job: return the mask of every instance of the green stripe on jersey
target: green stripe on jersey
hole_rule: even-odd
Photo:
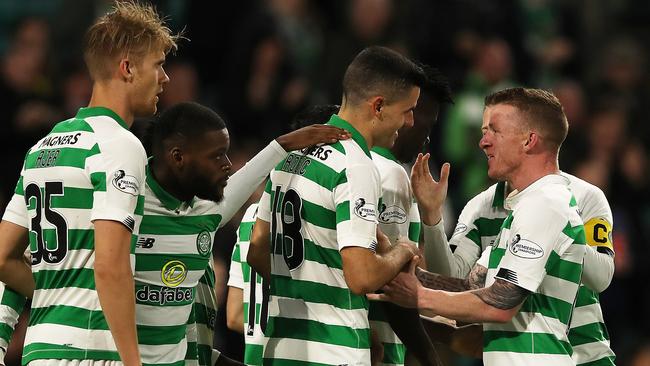
[[[292,279],[291,278],[272,274],[271,279],[271,295],[298,299],[302,299],[306,302],[318,303],[331,305],[340,309],[348,310],[359,309],[368,309],[368,301],[366,297],[353,294],[349,289],[330,286],[320,283],[302,280]]]
[[[221,221],[221,215],[217,214],[213,215],[191,216],[169,216],[147,215],[143,218],[140,228],[140,235],[146,234],[163,235],[172,235],[195,234],[205,230],[211,232],[216,231]]]
[[[554,335],[545,333],[526,333],[503,331],[483,331],[484,347],[484,352],[508,352],[519,353],[542,354],[566,354],[570,355],[572,352],[570,343],[558,340]]]
[[[80,268],[78,269],[56,270],[41,270],[33,273],[34,278],[36,285],[36,289],[42,289],[73,288],[95,289],[94,269]]]
[[[29,325],[44,324],[58,324],[83,329],[109,330],[108,325],[101,310],[93,311],[77,307],[62,305],[55,305],[43,308],[32,308],[30,312]]]
[[[115,351],[89,350],[54,344],[31,342],[33,343],[26,344],[23,350],[22,364],[27,365],[28,363],[37,359],[46,359],[67,360],[71,359],[88,360],[97,360],[120,361],[119,353]]]
[[[277,317],[270,317],[268,327],[275,338],[286,338],[310,341],[324,342],[330,344],[360,349],[370,349],[370,329],[357,329],[344,326],[332,325],[325,324],[314,320],[296,319]]]

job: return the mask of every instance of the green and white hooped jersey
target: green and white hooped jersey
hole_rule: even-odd
[[[393,154],[387,148],[375,147],[370,151],[373,161],[377,167],[381,177],[382,193],[382,203],[379,209],[378,221],[381,229],[389,238],[394,243],[398,237],[408,237],[411,241],[418,242],[420,231],[420,220],[418,208],[412,194],[409,177],[405,169],[397,161]],[[372,301],[369,304],[369,318],[371,328],[376,332],[384,347],[384,355],[381,365],[403,365],[406,349],[387,321],[383,309],[376,302]]]
[[[505,201],[504,205],[510,212],[495,243],[484,252],[478,263],[487,268],[486,287],[491,286],[497,278],[514,284],[531,292],[513,319],[506,324],[484,323],[484,337],[483,360],[486,365],[576,365],[571,357],[572,349],[567,336],[572,313],[581,279],[585,245],[584,227],[580,217],[575,199],[568,188],[569,180],[559,175],[548,175],[537,180],[521,192],[513,192]]]
[[[140,141],[130,132],[122,119],[111,110],[100,107],[80,109],[76,117],[57,124],[47,136],[41,139],[28,151],[15,194],[7,208],[3,219],[28,228],[34,280],[36,284],[22,358],[23,365],[38,359],[120,360],[114,341],[101,308],[95,287],[94,268],[95,254],[93,220],[109,220],[121,222],[135,235],[138,231],[143,205],[141,187],[144,183],[146,156]]]
[[[268,298],[264,299],[263,292],[262,277],[255,272],[246,261],[250,242],[250,237],[256,218],[258,204],[252,204],[246,211],[239,226],[237,234],[238,239],[233,249],[230,266],[228,286],[243,289],[243,312],[245,349],[244,350],[244,364],[255,366],[262,365],[263,357],[263,348],[267,341],[261,327],[266,324],[268,312]]]
[[[214,287],[214,275],[205,274],[211,257],[214,234],[223,223],[228,222],[275,165],[285,157],[286,153],[276,141],[272,142],[243,167],[230,177],[228,186],[224,189],[224,200],[218,203],[196,198],[188,202],[181,202],[163,189],[151,174],[147,175],[144,215],[136,247],[136,269],[135,273],[136,295],[136,318],[139,345],[143,364],[183,365],[186,357],[208,364],[207,342],[211,342],[207,327],[200,326],[203,321],[209,322],[213,315],[208,308],[199,306],[213,301],[210,297],[210,287]],[[188,347],[187,324],[193,314],[198,323],[196,331],[197,350]],[[200,297],[197,292],[208,293]],[[205,284],[201,284],[203,277]]]
[[[485,249],[494,243],[496,236],[494,227],[499,226],[508,215],[508,211],[504,207],[505,183],[497,183],[475,197],[464,208],[455,231],[449,243],[456,248],[454,252],[455,265],[450,266],[455,277],[464,278]],[[581,284],[578,294],[570,326],[569,340],[573,349],[572,357],[577,365],[587,364],[614,365],[615,355],[610,346],[609,334],[605,325],[597,293]],[[562,171],[561,175],[569,179],[569,188],[576,199],[579,213],[585,225],[586,243],[592,247],[605,247],[613,251],[611,237],[613,220],[612,213],[604,193],[597,187]]]
[[[181,202],[165,191],[148,172],[146,180],[145,204],[140,233],[136,246],[136,269],[135,273],[136,317],[139,345],[143,364],[183,365],[188,348],[186,334],[187,330],[186,326],[194,305],[197,285],[204,274],[211,257],[213,238],[223,219],[215,202],[195,198],[189,202]],[[189,349],[190,357],[196,351]]]
[[[186,333],[188,346],[185,358],[185,362],[186,366],[196,365],[203,366],[212,366],[216,360],[212,360],[216,314],[218,306],[215,291],[215,284],[214,259],[211,255],[204,275],[201,278],[196,288],[196,294],[192,311],[188,320]]]
[[[271,223],[271,272],[269,318],[265,334],[269,337],[264,353],[264,365],[287,365],[325,364],[370,365],[370,334],[367,314],[368,304],[366,297],[353,294],[348,287],[343,274],[340,250],[350,246],[376,249],[377,208],[381,198],[381,180],[362,135],[347,122],[334,115],[328,123],[348,130],[352,135],[352,139],[293,152],[273,170],[259,205],[258,218]]]

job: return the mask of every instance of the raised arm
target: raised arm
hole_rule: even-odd
[[[265,148],[257,154],[240,169],[230,177],[229,182],[224,191],[224,200],[219,204],[220,212],[222,216],[222,225],[226,224],[248,199],[269,174],[271,170],[287,156],[287,152],[307,147],[321,143],[329,143],[349,138],[349,133],[337,127],[326,125],[311,125],[278,137]]]

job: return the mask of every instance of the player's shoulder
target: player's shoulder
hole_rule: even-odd
[[[503,183],[497,183],[492,185],[483,191],[479,193],[468,201],[465,207],[468,209],[479,211],[484,211],[489,209],[493,206],[503,206],[504,193],[504,189]]]
[[[402,165],[395,161],[391,159],[385,157],[371,150],[371,157],[373,162],[377,168],[383,181],[387,179],[394,180],[404,183],[409,184],[410,181],[409,176],[406,170]]]
[[[562,172],[562,175],[568,178],[570,182],[569,187],[575,198],[579,208],[579,212],[583,218],[587,220],[591,218],[598,217],[606,219],[611,222],[612,217],[611,208],[604,192],[598,187],[586,181],[567,173]]]
[[[259,202],[251,204],[248,208],[247,208],[241,221],[244,222],[252,222],[256,220],[257,213],[259,204]]]

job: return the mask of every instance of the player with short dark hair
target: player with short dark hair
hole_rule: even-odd
[[[392,145],[401,126],[413,124],[413,114],[425,77],[420,67],[398,53],[382,47],[370,47],[359,53],[346,70],[343,83],[343,97],[340,111],[329,120],[328,124],[344,128],[351,132],[353,139],[293,152],[272,172],[261,200],[247,258],[249,264],[270,283],[269,319],[266,333],[269,339],[264,350],[264,365],[289,363],[370,364],[370,333],[365,294],[376,290],[392,278],[417,251],[412,242],[402,238],[391,247],[386,237],[377,231],[378,208],[381,203],[381,179],[369,151],[380,139]]]

